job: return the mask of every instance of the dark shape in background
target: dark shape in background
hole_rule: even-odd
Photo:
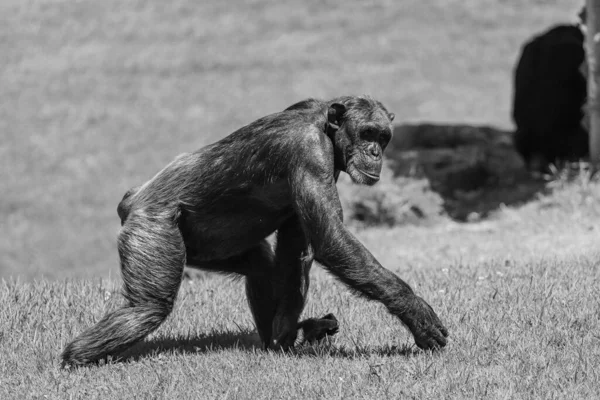
[[[545,181],[532,178],[525,168],[522,160],[512,144],[512,132],[484,125],[421,123],[423,124],[404,124],[395,126],[393,139],[386,155],[391,162],[391,168],[395,176],[426,177],[429,181],[432,189],[442,197],[444,210],[453,218],[462,221],[484,217],[502,204],[509,205],[518,204],[532,199],[545,188]]]
[[[522,156],[528,168],[533,171],[546,172],[550,163],[560,163],[564,161],[576,161],[589,155],[589,142],[588,131],[582,123],[587,94],[584,36],[579,26],[573,25],[557,25],[534,37],[524,45],[514,72],[514,87],[512,116],[516,126],[514,141],[515,147]]]

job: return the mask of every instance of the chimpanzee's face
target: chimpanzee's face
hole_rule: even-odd
[[[347,149],[348,153],[346,159],[346,171],[355,183],[368,185],[372,185],[379,181],[382,168],[383,156],[384,151],[392,137],[391,120],[386,121],[381,121],[365,123],[353,128],[346,127],[347,132],[351,131],[350,137],[353,137],[353,145]]]
[[[349,174],[354,183],[372,185],[379,181],[383,162],[383,153],[392,137],[392,122],[395,114],[388,112],[382,104],[368,97],[349,97],[340,98],[340,102],[331,104],[328,111],[329,129],[334,146],[335,168]]]
[[[347,173],[355,183],[368,185],[372,185],[379,181],[383,160],[383,152],[392,138],[392,122],[395,114],[388,113],[379,103],[358,103],[349,105],[344,111],[339,130],[336,135],[336,145],[338,149],[338,155],[342,158],[338,164]]]

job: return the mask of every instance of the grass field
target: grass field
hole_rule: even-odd
[[[0,383],[0,398],[369,398],[600,398],[600,270],[599,265],[600,183],[581,176],[574,182],[555,181],[549,194],[517,208],[503,207],[483,221],[461,225],[442,216],[432,224],[352,229],[383,264],[407,280],[437,311],[452,332],[447,349],[434,354],[416,351],[409,334],[379,306],[356,298],[316,267],[306,316],[335,312],[341,323],[340,333],[326,343],[288,355],[260,351],[240,282],[201,274],[184,282],[173,314],[158,331],[116,363],[70,371],[60,369],[58,356],[66,342],[120,303],[115,233],[119,225],[115,207],[125,191],[149,178],[177,154],[210,143],[246,123],[309,96],[326,98],[344,94],[368,93],[382,100],[400,121],[438,121],[484,123],[510,128],[511,69],[523,40],[552,23],[571,20],[578,2],[509,0],[415,0],[368,2],[183,1],[1,0],[0,9],[0,263]]]
[[[263,398],[369,398],[512,398],[527,399],[578,398],[587,399],[600,397],[600,312],[599,308],[600,282],[598,235],[600,183],[579,182],[557,188],[552,196],[543,198],[520,209],[503,209],[491,220],[474,224],[364,230],[359,235],[385,264],[408,280],[436,309],[452,333],[446,350],[433,354],[416,350],[409,334],[378,305],[358,299],[320,270],[315,269],[306,315],[314,316],[333,311],[341,321],[340,333],[324,344],[300,349],[296,356],[258,350],[258,341],[243,294],[242,282],[219,277],[185,281],[173,314],[161,328],[146,341],[125,354],[121,362],[69,371],[60,369],[58,355],[67,341],[120,303],[117,282],[100,279],[3,283],[0,287],[0,398],[207,398],[252,399]]]

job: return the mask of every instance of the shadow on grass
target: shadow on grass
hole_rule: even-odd
[[[146,358],[159,357],[161,353],[178,354],[200,354],[230,350],[236,350],[244,352],[260,352],[265,351],[256,332],[223,331],[192,337],[160,338],[147,340],[136,345],[118,356],[114,357],[112,362],[134,362]],[[332,344],[330,339],[326,338],[319,343],[312,345],[306,345],[294,350],[286,352],[289,357],[319,357],[354,358],[374,355],[384,357],[392,357],[397,356],[410,357],[424,352],[412,346],[405,345],[399,346],[359,346],[352,348],[339,347]],[[267,350],[283,354],[283,351]]]
[[[116,359],[117,362],[122,362],[137,361],[148,356],[152,357],[162,353],[181,354],[193,354],[215,352],[225,349],[234,349],[244,351],[257,351],[263,349],[257,334],[253,332],[227,331],[221,332],[214,332],[193,337],[156,338],[150,339],[137,344],[130,349],[120,354]]]
[[[324,343],[303,347],[293,352],[300,357],[320,357],[327,356],[339,358],[352,358],[373,356],[388,357],[400,356],[407,357],[423,353],[423,351],[409,345],[395,346],[384,345],[382,346],[359,346],[352,348],[339,347],[329,344],[326,339]]]

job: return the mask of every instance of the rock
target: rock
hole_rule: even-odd
[[[395,176],[426,178],[430,183],[431,188],[443,197],[445,210],[454,218],[465,220],[473,213],[484,216],[502,202],[508,204],[525,200],[537,193],[543,185],[532,181],[520,156],[512,145],[512,132],[484,125],[450,124],[437,124],[426,123],[397,125],[394,129],[394,136],[386,155]]]
[[[433,189],[439,192],[450,194],[456,190],[468,191],[475,190],[485,184],[489,178],[489,174],[486,168],[486,156],[484,148],[475,146],[462,146],[454,148],[427,149],[392,152],[388,158],[392,161],[391,168],[396,175],[419,177],[426,177],[430,182]]]
[[[396,125],[394,128],[394,135],[391,144],[397,151],[420,149],[454,148],[462,146],[486,146],[505,145],[512,146],[512,132],[485,125],[452,124],[414,123]]]

